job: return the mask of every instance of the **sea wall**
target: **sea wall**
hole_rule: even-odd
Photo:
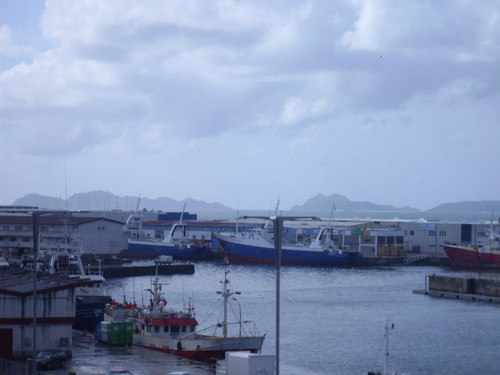
[[[456,277],[433,275],[428,275],[428,289],[432,291],[438,291],[468,294],[475,294],[489,296],[500,297],[500,279],[483,277]]]

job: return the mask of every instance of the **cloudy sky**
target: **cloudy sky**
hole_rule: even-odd
[[[319,194],[345,194],[349,199],[428,209],[445,202],[500,199],[499,147],[500,133],[500,1],[490,0],[344,0],[292,1],[121,0],[37,1],[0,0],[0,204],[8,204],[30,192],[57,197],[93,190],[106,190],[120,196],[135,195],[152,198],[164,196],[180,200],[190,197],[242,209],[266,209],[274,205],[279,195],[283,210]]]

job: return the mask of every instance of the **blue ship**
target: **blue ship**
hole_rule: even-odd
[[[121,252],[121,256],[124,258],[147,259],[153,259],[163,255],[170,256],[175,260],[208,260],[215,259],[215,254],[209,246],[202,245],[200,246],[187,242],[178,242],[166,240],[161,241],[145,239],[137,239],[139,240],[128,239],[128,248]]]
[[[325,227],[320,229],[316,238],[310,245],[306,246],[302,244],[282,245],[281,264],[286,265],[334,266],[361,266],[363,261],[363,256],[361,252],[347,249],[342,249],[334,244],[332,238],[333,229],[329,227]],[[275,264],[275,253],[274,242],[272,231],[265,229],[256,229],[250,232],[245,232],[229,234],[223,233],[215,233],[213,247],[220,245],[225,253],[227,260],[234,263]]]

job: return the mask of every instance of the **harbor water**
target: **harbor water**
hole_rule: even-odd
[[[435,267],[404,266],[372,268],[335,268],[281,267],[280,374],[288,375],[345,374],[365,374],[369,371],[382,371],[385,346],[384,328],[388,320],[395,325],[389,335],[389,373],[422,374],[500,374],[500,306],[486,303],[443,299],[412,293],[425,287],[425,276],[429,274],[467,274],[467,272]],[[229,265],[230,288],[243,293],[237,296],[236,314],[241,313],[243,319],[254,320],[260,332],[266,334],[262,354],[275,354],[275,269],[271,266],[251,266]],[[224,276],[224,266],[214,263],[195,263],[195,273],[191,275],[160,276],[167,303],[173,308],[179,308],[190,299],[194,305],[198,322],[201,327],[223,320],[217,308],[219,300],[216,293]],[[167,374],[178,366],[187,366],[193,374],[214,373],[213,367],[199,363],[188,363],[169,355],[154,352],[154,360],[159,364],[153,368],[141,366],[141,361],[150,361],[147,353],[117,363],[137,374]],[[105,283],[113,299],[148,303],[151,276],[136,277],[109,279]],[[104,354],[112,363],[114,354],[108,351]],[[118,350],[115,359],[124,354]]]

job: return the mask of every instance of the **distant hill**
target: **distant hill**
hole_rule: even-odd
[[[489,200],[487,201],[467,201],[451,203],[445,203],[437,206],[427,211],[429,212],[478,212],[491,213],[498,216],[500,213],[500,201]]]
[[[217,202],[209,203],[189,198],[179,201],[171,198],[161,197],[155,199],[145,198],[140,198],[136,196],[130,196],[120,197],[112,193],[104,191],[92,191],[87,193],[78,193],[69,197],[67,202],[63,199],[56,197],[50,197],[37,194],[29,194],[16,200],[12,205],[17,205],[36,206],[43,209],[58,209],[79,210],[133,210],[137,209],[142,210],[181,211],[186,201],[186,211],[212,211],[230,210],[232,209]]]
[[[334,194],[327,196],[322,194],[318,194],[301,205],[296,205],[291,208],[291,211],[327,211],[331,210],[334,204],[336,210],[347,211],[406,211],[404,212],[413,211],[417,212],[421,210],[414,208],[406,207],[398,208],[393,206],[376,204],[365,201],[351,201],[345,196],[338,194]]]

